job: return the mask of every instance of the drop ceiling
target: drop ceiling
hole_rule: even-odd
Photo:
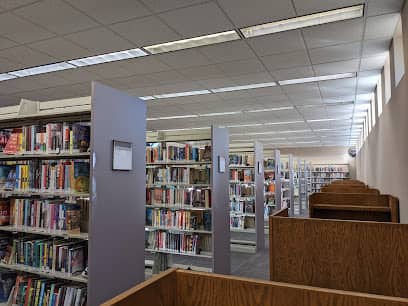
[[[152,100],[146,100],[149,118],[190,115],[200,115],[195,118],[183,118],[147,121],[148,130],[197,128],[206,127],[212,124],[230,126],[231,140],[237,142],[260,140],[270,147],[332,145],[349,145],[358,120],[353,120],[353,114],[362,110],[354,105],[368,103],[385,61],[403,0],[220,0],[216,1],[182,0],[0,0],[0,73],[79,58],[226,31],[263,23],[364,3],[365,17],[301,29],[178,51],[15,79],[0,82],[0,106],[18,104],[21,98],[42,101],[90,95],[90,81],[96,80],[138,96],[146,96],[203,90],[353,72],[356,76],[346,79],[280,86]],[[248,110],[282,108],[286,109],[253,113]],[[239,112],[231,115],[210,115],[225,112]]]

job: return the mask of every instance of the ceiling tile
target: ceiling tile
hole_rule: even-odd
[[[343,61],[313,65],[314,69],[315,70],[317,75],[325,75],[342,73],[353,72],[357,72],[359,67],[360,60],[356,59],[355,60]]]
[[[60,37],[57,37],[49,39],[40,41],[28,45],[29,47],[47,54],[61,61],[89,56],[94,54],[92,52],[73,43],[67,40]]]
[[[385,14],[399,12],[401,11],[404,0],[385,0],[387,1],[381,0],[368,0],[367,9],[367,15],[370,16],[380,15]]]
[[[177,69],[199,66],[210,65],[211,61],[206,57],[200,53],[196,50],[190,49],[186,49],[188,50],[184,50],[157,55],[157,58],[171,67]]]
[[[361,17],[358,19],[338,22],[307,28],[302,30],[304,35],[305,41],[309,48],[315,48],[328,46],[332,45],[343,44],[357,41],[361,40],[363,35],[364,21]]]
[[[15,42],[8,39],[4,37],[0,37],[0,50],[3,49],[9,48],[15,46],[19,44]]]
[[[277,81],[278,80],[284,80],[295,79],[299,78],[312,77],[315,75],[312,66],[304,66],[300,67],[292,68],[288,69],[276,70],[271,71],[271,73]]]
[[[22,45],[21,46],[15,47],[11,49],[8,49],[0,51],[0,57],[5,58],[13,62],[19,63],[22,65],[17,69],[39,65],[41,65],[55,62],[56,60],[55,58],[50,56],[46,54],[32,49]]]
[[[134,48],[134,45],[129,42],[108,29],[106,28],[101,27],[93,29],[79,32],[65,36],[65,38],[74,42],[78,45],[84,48],[92,51],[96,54],[100,54],[112,52]]]
[[[86,1],[80,0],[67,0],[69,3],[93,18],[95,18],[99,22],[103,24],[110,24],[140,17],[146,16],[151,14],[148,9],[137,0],[87,0]]]
[[[106,63],[102,64],[94,65],[87,67],[86,68],[87,71],[94,74],[99,76],[104,79],[113,78],[117,78],[129,76],[134,74],[124,67],[122,63],[114,62],[110,62],[112,63]]]
[[[210,61],[214,63],[217,63],[230,61],[247,59],[255,57],[255,55],[251,49],[248,46],[245,41],[235,41],[223,43],[218,44],[199,48],[199,52],[207,56]]]
[[[158,59],[158,57],[152,56],[145,56],[147,57],[142,57],[121,61],[120,65],[133,74],[143,74],[152,73],[171,70],[171,66],[167,65]]]
[[[111,26],[111,29],[125,38],[135,43],[136,46],[139,47],[172,41],[177,40],[181,38],[181,36],[171,29],[163,22],[155,16],[150,16],[137,19],[116,24]]]
[[[218,2],[237,27],[244,27],[289,18],[295,16],[295,12],[290,0],[275,1],[267,0],[255,0],[251,1],[243,0],[219,0]]]
[[[204,80],[199,80],[199,83],[203,85],[203,88],[210,89],[226,87],[234,86],[238,85],[234,80],[233,82],[232,78],[210,78],[212,79]]]
[[[231,76],[231,79],[237,83],[239,85],[244,85],[256,83],[261,83],[270,82],[274,81],[273,77],[270,74],[266,72],[262,72],[260,73],[249,73],[241,75]]]
[[[317,64],[331,62],[355,59],[360,57],[361,51],[361,42],[357,42],[349,44],[343,44],[313,49],[310,49],[310,57],[313,64]]]
[[[21,63],[18,63],[14,61],[12,61],[7,58],[2,58],[1,56],[1,52],[3,51],[0,51],[0,73],[7,72],[14,70],[18,70],[21,66]],[[6,83],[9,81],[3,81],[5,82],[0,82],[2,83]]]
[[[389,50],[391,45],[391,39],[386,38],[384,39],[371,40],[363,41],[363,57],[388,53]]]
[[[38,2],[31,5],[20,8],[14,11],[14,13],[29,20],[34,23],[42,26],[52,32],[59,34],[66,34],[87,29],[95,26],[98,24],[85,15],[64,2],[60,0],[46,0]]]
[[[262,56],[288,52],[305,49],[304,41],[301,34],[301,30],[293,30],[295,31],[290,31],[257,37],[251,38],[246,41],[251,45],[251,46],[258,56]]]
[[[233,26],[218,6],[213,2],[206,3],[175,10],[160,14],[160,17],[171,27],[184,37],[191,37],[220,32],[233,29]]]
[[[341,8],[355,5],[360,4],[364,1],[358,0],[306,0],[308,1],[302,0],[294,0],[294,4],[298,15],[304,15],[314,13]]]
[[[168,70],[170,71],[165,71],[147,74],[145,76],[152,80],[157,84],[170,84],[174,83],[185,82],[189,80],[179,72],[175,70]]]
[[[261,62],[257,59],[252,59],[248,60],[237,61],[222,63],[218,65],[223,72],[229,76],[235,76],[244,74],[265,72],[263,71],[265,71],[264,67]]]
[[[102,79],[100,78],[102,77],[94,73],[92,73],[88,71],[84,68],[78,68],[74,69],[70,69],[62,71],[54,72],[52,74],[57,76],[61,76],[63,78],[67,80],[71,83],[88,82],[90,85],[90,81]]]
[[[0,15],[0,35],[4,36],[4,37],[19,43],[27,43],[49,38],[55,36],[55,35],[50,32],[35,25],[17,16],[10,13],[4,13]],[[12,29],[12,31],[9,30]]]
[[[372,39],[387,38],[392,39],[397,24],[400,16],[399,14],[388,14],[372,17],[367,17],[366,28],[364,35],[364,39],[367,40]]]
[[[380,55],[371,57],[362,58],[361,63],[360,69],[361,71],[368,70],[381,69],[384,65],[387,56],[386,54],[382,54],[384,55]]]
[[[21,6],[27,5],[34,2],[39,1],[37,0],[0,0],[0,5],[3,9],[7,10],[11,10],[17,8]]]
[[[214,78],[218,78],[225,77],[225,76],[224,72],[220,69],[219,69],[217,65],[209,65],[205,66],[200,66],[189,68],[179,69],[180,73],[186,77],[192,80],[202,80]]]
[[[153,12],[158,13],[179,8],[198,4],[199,3],[209,1],[207,0],[170,0],[172,1],[166,0],[142,0],[143,3],[153,11]]]
[[[304,50],[300,51],[290,52],[280,54],[262,57],[261,59],[269,71],[278,70],[288,68],[293,68],[299,66],[309,66],[310,64],[309,58],[307,52]]]

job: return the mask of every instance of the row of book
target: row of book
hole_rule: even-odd
[[[192,234],[186,233],[174,233],[162,231],[146,231],[146,241],[145,245],[147,249],[165,251],[173,252],[183,254],[189,254],[193,255],[202,253],[203,252],[211,252],[211,236],[207,235]]]
[[[0,166],[0,190],[6,190],[29,191],[42,191],[81,192],[89,192],[89,160],[26,160],[28,161],[4,162]]]
[[[241,213],[246,213],[251,214],[255,213],[255,201],[254,199],[248,200],[242,200],[234,198],[233,197],[230,201],[230,212]]]
[[[11,199],[10,208],[10,225],[17,227],[23,226],[38,229],[44,229],[50,231],[57,231],[80,232],[81,208],[79,204],[66,203],[62,201],[54,200],[21,199]]]
[[[37,268],[40,270],[50,272],[60,272],[65,273],[68,275],[74,275],[83,271],[86,265],[86,251],[87,247],[86,242],[80,241],[70,240],[55,238],[46,238],[36,235],[28,235],[12,239],[11,244],[7,248],[3,261],[9,264],[19,264]],[[8,238],[3,236],[4,240]]]
[[[55,280],[36,277],[24,276],[19,275],[15,279],[15,284],[10,294],[9,300],[11,305],[32,306],[85,306],[87,299],[87,287],[84,285],[75,285],[68,283]]]
[[[243,197],[253,197],[255,194],[255,190],[254,185],[249,185],[233,184],[229,184],[229,194],[230,196]]]
[[[264,180],[267,181],[274,181],[275,179],[275,173],[270,171],[266,171],[268,172],[264,172]]]
[[[243,216],[230,216],[230,228],[235,229],[254,229],[255,227],[255,218],[247,218]]]
[[[232,166],[254,166],[254,155],[253,153],[251,154],[242,153],[242,154],[239,153],[229,154],[229,165]]]
[[[43,125],[34,125],[24,126],[20,128],[8,129],[1,130],[0,151],[6,154],[33,153],[50,153],[71,152],[69,153],[85,152],[88,150],[90,141],[90,127],[89,123],[51,123]]]
[[[268,218],[269,216],[273,214],[274,209],[274,205],[270,205],[264,204],[264,218]]]
[[[274,159],[266,158],[268,159],[264,159],[264,169],[274,169],[275,167],[275,161]]]
[[[188,161],[203,162],[207,162],[211,161],[211,145],[209,141],[203,142],[187,142],[179,143],[175,142],[155,143],[148,143],[146,146],[146,162],[149,163],[160,162],[165,161],[164,158],[168,161]]]
[[[335,172],[333,173],[315,173],[313,176],[314,179],[323,178],[334,178],[332,179],[339,178],[345,178],[349,176],[345,173],[339,172]]]
[[[267,192],[275,192],[275,183],[273,182],[269,183],[265,183],[264,187],[264,191]]]
[[[254,180],[254,175],[253,170],[249,169],[230,169],[230,181],[241,182],[253,182]]]
[[[313,171],[328,172],[347,172],[347,170],[343,167],[339,167],[330,166],[326,167],[314,167]]]
[[[181,206],[192,207],[211,208],[211,189],[207,188],[202,189],[190,188],[183,188],[172,186],[168,186],[164,187],[155,187],[146,189],[146,205],[158,205]]]
[[[158,209],[146,208],[146,225],[156,227],[163,227],[171,229],[192,230],[204,230],[211,231],[211,216],[210,212],[206,211],[190,211],[180,210],[174,211],[167,209]]]
[[[146,184],[164,184],[168,183],[179,184],[210,184],[210,177],[211,169],[207,167],[196,168],[184,167],[168,167],[164,168],[146,168]]]

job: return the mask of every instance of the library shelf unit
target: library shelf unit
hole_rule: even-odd
[[[264,187],[263,156],[263,147],[261,143],[255,142],[253,148],[230,148],[229,162],[230,176],[229,188],[230,206],[230,219],[231,241],[234,250],[240,250],[257,251],[264,248],[264,198],[263,191]]]
[[[145,255],[147,260],[151,260],[153,255],[153,272],[163,270],[170,266],[182,265],[195,269],[203,268],[207,270],[223,274],[230,274],[230,234],[229,223],[230,219],[228,190],[229,180],[229,136],[227,128],[211,127],[211,130],[166,132],[148,132],[146,139],[146,158]]]
[[[92,81],[92,96],[86,97],[40,102],[23,100],[19,106],[0,108],[0,132],[2,137],[0,158],[1,180],[0,202],[2,206],[7,202],[10,218],[0,228],[0,235],[13,243],[8,258],[1,258],[0,269],[17,273],[19,281],[44,285],[47,279],[55,279],[55,288],[63,286],[80,291],[81,301],[77,300],[78,305],[85,303],[90,306],[98,305],[144,280],[144,258],[143,254],[144,232],[144,206],[134,204],[144,202],[144,171],[145,165],[144,152],[146,107],[144,101]],[[128,152],[132,155],[130,171],[113,171],[113,139],[132,144]],[[67,269],[57,262],[68,255],[66,265]],[[23,261],[19,255],[22,251],[25,255]],[[112,111],[112,102],[116,107]],[[114,121],[118,124],[106,124]],[[121,249],[127,252],[117,252]]]
[[[312,193],[316,192],[320,192],[321,187],[325,186],[336,180],[346,180],[350,178],[349,173],[349,164],[312,164],[312,178],[311,185]]]
[[[298,180],[298,198],[294,207],[290,211],[291,216],[303,216],[307,212],[307,208],[308,196],[309,195],[308,190],[308,164],[305,160],[297,159],[297,165],[296,169]]]
[[[289,154],[290,155],[281,155],[280,160],[280,167],[279,174],[280,172],[281,192],[281,209],[288,207],[291,211],[294,207],[294,180],[293,155]]]
[[[280,152],[281,151],[277,150],[270,151],[264,152],[265,157],[264,158],[264,217],[265,225],[268,226],[269,215],[272,215],[275,210],[279,210],[281,206],[281,186],[280,175],[276,175],[280,172]]]

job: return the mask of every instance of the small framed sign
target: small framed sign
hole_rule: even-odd
[[[113,144],[112,165],[112,170],[127,171],[133,170],[132,169],[132,143],[121,141],[113,140]]]
[[[218,156],[218,169],[219,173],[225,173],[226,163],[225,158],[222,156]]]

